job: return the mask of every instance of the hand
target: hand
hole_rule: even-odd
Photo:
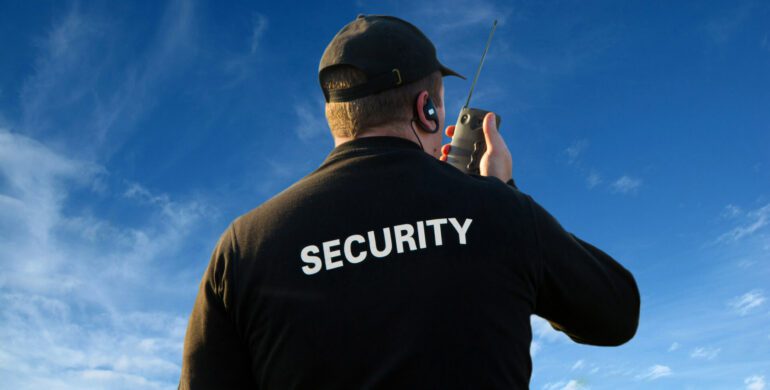
[[[512,158],[507,146],[497,129],[494,113],[489,112],[485,117],[483,124],[483,129],[486,145],[486,151],[481,158],[479,167],[481,176],[491,176],[496,177],[505,183],[512,178]],[[451,144],[446,144],[442,146],[440,160],[445,162],[451,148]],[[445,133],[450,138],[454,135],[455,126],[451,125],[446,128]]]

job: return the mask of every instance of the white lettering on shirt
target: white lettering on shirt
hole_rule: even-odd
[[[345,257],[349,262],[354,264],[363,261],[367,255],[367,251],[361,251],[358,256],[353,256],[351,249],[351,245],[353,241],[360,243],[364,243],[366,242],[363,236],[357,234],[349,236],[345,241],[344,246],[344,251]]]
[[[310,255],[311,252],[317,254],[320,252],[318,247],[315,245],[309,245],[302,249],[301,254],[301,259],[305,262],[313,265],[312,267],[307,265],[303,266],[302,269],[305,274],[310,275],[314,274],[318,272],[322,269],[322,263],[320,257]]]
[[[420,249],[425,249],[426,247],[425,234],[424,223],[423,221],[419,221],[417,222],[417,226],[418,240]]]
[[[385,248],[382,250],[378,250],[374,233],[374,231],[369,231],[368,235],[371,253],[376,257],[381,258],[389,255],[392,249],[392,246],[390,233],[390,229],[391,228],[387,227],[383,229],[384,240],[385,242]]]
[[[340,239],[334,239],[336,240],[327,241],[322,244],[323,248],[325,264],[327,270],[329,270],[343,266],[342,259],[335,262],[333,261],[334,257],[340,256],[341,252],[338,250],[330,250],[333,246],[335,247],[340,245]]]
[[[403,254],[408,248],[410,252],[443,246],[448,238],[447,245],[455,242],[460,245],[468,245],[468,233],[473,220],[469,218],[464,219],[462,224],[455,218],[437,218],[413,223],[401,224],[381,229],[382,235],[376,234],[377,229],[368,231],[365,236],[361,234],[353,234],[343,239],[333,239],[322,242],[320,250],[318,245],[309,245],[304,247],[300,253],[301,260],[306,264],[300,268],[307,275],[313,275],[323,270],[331,270],[343,267],[346,261],[351,264],[358,264],[369,258],[369,253],[376,258],[384,258],[394,254]],[[457,235],[457,242],[442,235],[442,225],[450,224]],[[432,227],[432,237],[425,232]],[[368,245],[369,251],[364,250]],[[342,250],[339,249],[342,242]]]
[[[472,219],[466,219],[461,227],[458,222],[455,218],[449,218],[450,222],[457,232],[458,234],[459,242],[462,246],[466,244],[466,234],[471,223],[472,223]]]
[[[416,245],[414,240],[412,237],[414,233],[414,227],[410,224],[403,224],[394,226],[394,231],[397,253],[403,253],[404,249],[403,244],[408,243],[411,252],[412,251],[416,250]]]
[[[435,242],[436,246],[440,246],[444,243],[442,242],[441,225],[448,223],[446,218],[442,218],[440,219],[434,219],[425,221],[425,225],[434,227],[434,234]]]

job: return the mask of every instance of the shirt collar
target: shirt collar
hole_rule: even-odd
[[[407,139],[393,136],[372,136],[357,138],[339,145],[332,150],[325,160],[322,165],[326,165],[333,160],[346,155],[358,155],[370,151],[381,151],[397,149],[422,151],[422,148],[416,143]]]

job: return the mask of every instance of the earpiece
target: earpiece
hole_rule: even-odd
[[[423,107],[423,112],[426,119],[435,121],[437,125],[433,128],[430,128],[424,125],[419,119],[419,117],[415,118],[419,126],[424,130],[429,133],[436,133],[439,129],[439,124],[438,115],[432,100],[429,96],[426,103]]]

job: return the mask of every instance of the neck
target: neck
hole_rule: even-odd
[[[347,137],[333,136],[335,145],[335,147],[354,139],[378,136],[389,136],[403,138],[419,144],[419,142],[408,128],[399,124],[390,125],[371,127],[367,128],[362,131],[355,137]]]
[[[414,126],[411,122],[406,123],[396,124],[366,128],[360,134],[355,137],[345,137],[333,136],[335,147],[358,138],[378,136],[387,136],[403,138],[413,142],[421,147],[424,152],[438,159],[440,154],[436,140],[432,140],[433,134],[427,134],[421,131],[415,131]]]

